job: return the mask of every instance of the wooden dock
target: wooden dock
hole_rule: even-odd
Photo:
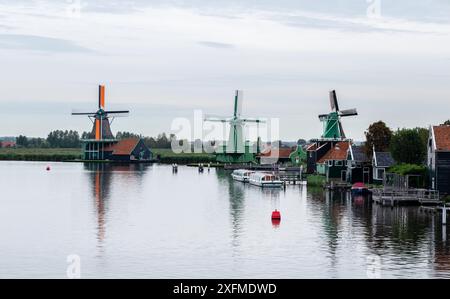
[[[385,206],[410,205],[425,205],[430,206],[442,204],[441,200],[439,198],[439,192],[432,190],[417,189],[399,190],[394,190],[372,189],[372,200],[376,203]]]
[[[351,189],[352,185],[346,182],[338,181],[328,181],[324,186],[325,189],[335,191],[346,191]]]
[[[285,184],[298,185],[305,185],[306,183],[307,182],[303,180],[303,177],[301,173],[297,173],[281,172],[277,174],[282,182],[283,181]]]

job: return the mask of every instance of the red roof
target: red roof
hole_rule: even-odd
[[[112,151],[114,156],[115,155],[130,155],[132,152],[136,147],[140,139],[136,138],[130,138],[121,140],[117,143],[112,145],[105,148],[105,151]]]
[[[315,143],[308,145],[306,150],[309,151],[313,151],[317,149],[317,147]]]
[[[16,142],[12,141],[0,141],[1,147],[6,147],[4,148],[10,147],[14,147],[16,146]]]
[[[434,132],[434,136],[436,144],[436,150],[441,151],[450,151],[450,126],[444,125],[440,126],[434,126],[433,128]]]
[[[335,146],[326,153],[317,163],[323,163],[329,160],[346,160],[347,158],[347,154],[349,147],[349,142],[338,142]]]
[[[293,149],[291,148],[274,148],[272,152],[272,149],[267,150],[259,154],[259,157],[273,157],[284,158],[286,159],[290,157],[290,155],[293,151]]]

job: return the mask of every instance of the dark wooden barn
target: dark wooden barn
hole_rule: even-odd
[[[391,167],[396,163],[392,156],[390,152],[378,152],[374,150],[373,153],[372,163],[373,167],[373,176],[374,182],[378,184],[382,184],[384,181],[387,170]]]
[[[153,159],[153,154],[149,148],[145,144],[142,139],[133,138],[126,139],[120,140],[116,143],[110,145],[106,147],[103,151],[105,160],[118,161],[128,162],[135,161],[149,161]]]
[[[365,150],[365,146],[361,145],[357,145],[351,144],[348,151],[347,156],[347,181],[352,184],[356,183],[360,183],[369,184],[373,183],[372,169],[372,165],[371,161],[368,157]]]
[[[428,160],[427,162],[430,173],[430,184],[432,189],[439,191],[441,195],[450,195],[450,126],[446,125],[439,126],[433,126],[430,128],[428,145]]]

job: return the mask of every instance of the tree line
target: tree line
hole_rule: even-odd
[[[393,131],[382,121],[378,121],[369,126],[369,127],[365,133],[366,139],[365,147],[367,155],[371,158],[374,149],[381,152],[390,152],[395,161],[400,164],[411,164],[422,165],[426,164],[427,152],[428,148],[429,130],[428,128],[422,128],[418,127],[414,128],[404,128]],[[450,119],[443,124],[446,125],[450,125]]]
[[[55,130],[50,132],[46,138],[41,138],[29,137],[22,135],[16,136],[16,146],[22,148],[74,148],[81,147],[81,141],[84,139],[93,139],[92,132],[84,132],[80,135],[77,131],[69,130]],[[129,132],[118,132],[116,135],[116,139],[138,138],[142,138],[147,146],[151,148],[171,148],[171,143],[174,138],[176,138],[174,134],[167,135],[166,133],[162,133],[155,137],[151,137]]]

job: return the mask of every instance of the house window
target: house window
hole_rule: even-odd
[[[338,160],[340,161],[335,161],[335,166],[343,166],[343,161],[342,161]]]
[[[328,166],[331,166],[329,167],[333,166],[333,161],[332,160],[328,160]]]
[[[385,171],[385,169],[383,168],[381,169],[377,169],[376,175],[377,179],[382,180],[380,179],[384,179]]]

